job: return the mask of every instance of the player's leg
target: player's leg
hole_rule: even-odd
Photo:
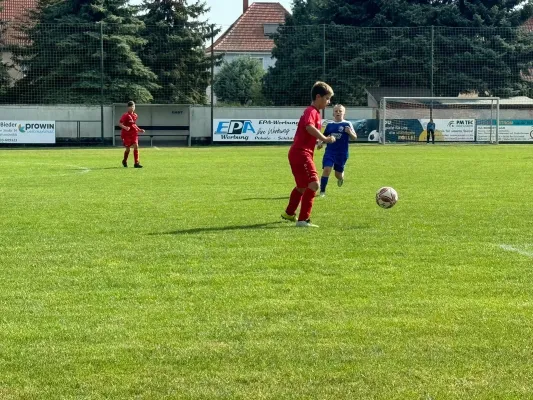
[[[298,221],[297,220],[296,215],[296,211],[301,201],[304,192],[305,192],[307,182],[302,183],[302,176],[305,176],[305,172],[303,168],[302,162],[297,156],[289,157],[289,161],[296,185],[291,192],[288,205],[285,210],[281,215],[282,219],[294,222]]]
[[[123,167],[128,167],[127,162],[129,155],[130,151],[130,147],[129,143],[125,143],[127,142],[123,139],[124,147],[125,147],[124,156],[122,162]]]
[[[335,157],[335,162],[333,167],[334,169],[337,180],[338,187],[342,186],[344,182],[344,173],[345,165],[347,161],[348,157],[343,155],[337,155],[336,159]]]
[[[432,144],[436,143],[435,142],[435,133],[433,129],[431,132],[432,140]]]
[[[334,161],[330,154],[325,153],[323,159],[323,169],[321,178],[320,183],[320,195],[325,197],[325,193],[329,178],[334,162]]]
[[[430,136],[430,130],[426,130],[427,133],[426,138],[426,143],[429,144]]]
[[[301,202],[301,207],[296,226],[303,227],[319,227],[311,223],[310,218],[315,196],[320,187],[318,179],[318,176],[314,162],[311,156],[306,157],[306,158],[303,166],[306,174],[307,186],[303,194]],[[304,176],[302,175],[301,179],[303,180]]]
[[[332,166],[327,166],[323,168],[322,174],[320,182],[320,196],[325,196],[325,194],[330,175],[332,170]]]
[[[290,195],[289,203],[285,211],[281,214],[282,219],[287,220],[293,222],[297,221],[296,215],[296,211],[301,201],[306,188],[294,187]]]
[[[337,164],[337,168],[335,171],[335,176],[337,179],[338,186],[340,187],[343,185],[344,181],[344,170],[343,166],[338,166]]]
[[[134,150],[134,162],[135,160],[134,168],[142,168],[142,165],[140,165],[139,160],[139,151],[138,140],[137,138],[133,144]]]

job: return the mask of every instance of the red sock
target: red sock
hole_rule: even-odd
[[[124,151],[124,161],[127,161],[129,154],[130,150],[129,152],[129,149],[128,149]]]
[[[139,153],[137,149],[134,149],[134,156],[135,164],[138,164],[139,162]]]
[[[308,188],[307,188],[304,193],[302,199],[300,213],[298,219],[300,221],[306,221],[311,218],[310,217],[314,201],[315,196],[315,192]]]
[[[286,209],[286,213],[289,215],[295,215],[297,209],[300,203],[303,194],[298,191],[297,188],[294,188],[290,195],[289,205]]]

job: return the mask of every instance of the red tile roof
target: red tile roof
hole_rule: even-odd
[[[532,17],[524,23],[524,25],[528,31],[533,31],[533,17]]]
[[[12,44],[21,40],[23,40],[20,32],[18,32],[14,29],[15,25],[8,22],[13,21],[23,21],[26,16],[25,13],[30,9],[37,7],[38,0],[5,0],[0,3],[0,21],[8,21],[7,28],[4,34],[4,42],[8,44]]]
[[[37,0],[5,0],[0,3],[0,8],[2,8],[2,11],[0,11],[0,20],[7,21],[23,17],[25,11],[29,9],[37,7]]]
[[[275,3],[255,2],[250,6],[224,34],[217,39],[213,46],[215,52],[271,52],[274,46],[274,41],[264,35],[264,24],[283,24],[288,11],[279,3]],[[210,46],[207,51],[211,50]]]

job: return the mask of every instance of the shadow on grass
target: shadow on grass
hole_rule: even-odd
[[[261,200],[287,200],[290,198],[287,196],[281,196],[279,197],[258,197],[250,198],[238,199],[241,201]]]
[[[204,227],[185,229],[163,232],[153,233],[148,234],[150,235],[172,235],[193,234],[202,233],[231,231],[242,230],[267,229],[274,229],[287,226],[288,224],[283,221],[275,221],[277,222],[260,223],[256,224],[244,225],[235,225],[215,227]]]
[[[92,168],[88,168],[90,167],[84,168],[68,168],[68,170],[79,171],[85,171],[83,170],[92,171],[103,170],[122,169],[127,169],[122,166],[118,166],[114,167],[110,167]]]

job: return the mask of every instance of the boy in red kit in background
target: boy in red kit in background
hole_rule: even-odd
[[[288,156],[291,168],[297,186],[292,190],[288,206],[281,217],[289,221],[296,221],[296,227],[319,227],[311,223],[310,216],[315,196],[319,188],[319,180],[314,161],[314,151],[317,139],[328,144],[336,141],[334,136],[325,137],[320,131],[321,127],[321,119],[320,110],[325,109],[334,93],[331,87],[323,82],[316,82],[311,90],[312,104],[304,112],[299,121],[293,144],[290,149]],[[296,211],[301,202],[300,214],[296,220]]]
[[[123,167],[127,167],[127,161],[131,147],[133,146],[134,150],[134,168],[142,168],[139,162],[138,139],[138,133],[143,133],[146,131],[139,128],[136,123],[138,116],[135,112],[135,103],[132,101],[128,101],[128,112],[124,113],[120,119],[119,126],[122,128],[121,133],[121,137],[125,148],[124,157],[122,163]]]

